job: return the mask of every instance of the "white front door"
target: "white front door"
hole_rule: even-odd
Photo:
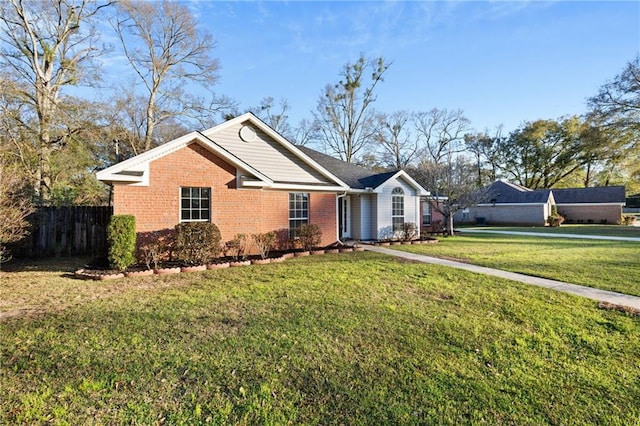
[[[339,234],[341,239],[347,239],[351,237],[350,205],[350,197],[349,195],[339,198],[339,224],[340,230]]]

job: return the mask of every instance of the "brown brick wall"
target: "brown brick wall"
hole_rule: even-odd
[[[483,218],[486,225],[496,225],[545,226],[548,214],[545,210],[545,205],[498,205],[494,206],[479,206],[469,207],[469,215],[467,219],[463,221],[463,211],[458,211],[454,216],[455,224],[476,224],[479,218]],[[546,205],[548,210],[551,207]]]
[[[122,185],[114,185],[114,214],[133,214],[136,218],[136,226],[139,233],[172,229],[179,221],[180,187],[211,187],[211,210],[212,220],[220,229],[223,241],[228,241],[237,233],[251,234],[288,229],[288,192],[236,189],[236,173],[234,168],[198,144],[194,143],[182,149],[151,162],[149,186],[141,187]],[[323,245],[336,241],[336,203],[335,194],[310,193],[310,221],[320,226],[323,233]]]
[[[419,219],[420,224],[421,232],[429,232],[433,231],[433,224],[438,221],[443,225],[446,226],[444,215],[436,208],[437,202],[435,201],[429,201],[431,205],[431,225],[426,225],[422,224],[423,214],[423,204],[421,200],[420,205]],[[442,209],[442,205],[438,208]]]
[[[607,205],[597,206],[591,206],[587,205],[583,206],[569,206],[558,204],[558,212],[565,217],[565,221],[571,223],[599,223],[616,224],[620,221],[622,214],[622,209],[620,205],[615,205],[611,206]]]

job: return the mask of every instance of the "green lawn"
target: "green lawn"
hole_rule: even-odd
[[[542,233],[563,234],[596,235],[623,237],[640,238],[640,227],[607,225],[573,225],[569,224],[558,227],[476,227],[480,230],[488,232],[492,230],[501,231],[508,231],[529,232]]]
[[[5,318],[0,323],[1,377],[0,424],[399,424],[636,424],[640,415],[640,317],[597,308],[595,303],[582,298],[448,268],[400,261],[371,252],[294,259],[283,264],[106,282],[78,282],[47,271],[5,273],[1,280],[5,311],[25,302],[41,308],[38,314]],[[60,287],[64,287],[71,304],[59,301]]]
[[[490,267],[568,282],[613,291],[640,296],[640,242],[628,242],[536,237],[477,233],[466,233],[458,236],[441,239],[438,244],[424,245],[394,246],[395,249],[433,256],[456,259],[483,266]]]

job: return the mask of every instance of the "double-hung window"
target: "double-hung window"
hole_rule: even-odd
[[[293,238],[297,237],[297,231],[301,225],[309,223],[309,193],[289,193],[289,236]]]
[[[431,225],[432,215],[432,209],[431,202],[429,201],[423,201],[422,204],[422,224],[425,225]]]
[[[404,190],[399,187],[392,190],[392,216],[392,226],[393,232],[402,232],[404,229]]]
[[[183,222],[206,221],[210,221],[211,215],[211,189],[203,187],[182,187],[180,190],[180,221]]]

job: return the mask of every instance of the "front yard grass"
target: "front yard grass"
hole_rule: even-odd
[[[595,303],[578,297],[449,268],[401,261],[371,252],[294,259],[284,264],[105,282],[78,282],[65,288],[73,303],[34,315],[6,317],[0,322],[1,377],[0,424],[433,424],[636,424],[640,414],[640,318],[623,313],[597,309]],[[54,273],[4,273],[1,286],[19,287],[19,282],[41,290],[30,297],[45,298]],[[56,277],[55,286],[64,286],[67,278]],[[91,289],[101,296],[92,298]]]
[[[559,227],[476,227],[480,230],[488,232],[492,230],[501,231],[511,231],[541,233],[562,234],[613,236],[620,237],[640,238],[640,227],[609,225],[588,225],[564,224]]]
[[[475,233],[440,239],[439,244],[427,245],[393,246],[396,249],[432,256],[455,259],[474,264],[577,284],[634,295],[640,296],[640,243],[613,241],[558,238]]]

